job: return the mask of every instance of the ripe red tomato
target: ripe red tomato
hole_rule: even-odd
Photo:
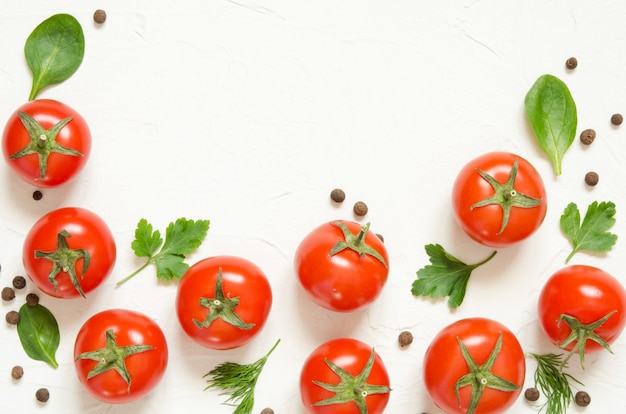
[[[65,183],[74,178],[84,167],[90,154],[92,138],[87,123],[81,115],[70,107],[58,101],[43,99],[27,102],[15,111],[9,118],[4,130],[2,144],[4,157],[11,169],[23,180],[37,187],[55,187]]]
[[[92,396],[101,401],[111,404],[117,404],[135,401],[149,393],[160,381],[166,369],[168,361],[168,348],[165,336],[159,326],[149,317],[138,312],[124,309],[111,309],[95,314],[86,321],[80,329],[75,340],[74,351],[75,366],[79,381]]]
[[[72,298],[85,295],[99,286],[112,271],[116,258],[116,247],[112,232],[103,220],[93,212],[82,208],[67,207],[51,211],[39,219],[30,230],[25,239],[23,247],[23,263],[27,274],[40,290],[51,296],[61,298]]]
[[[373,302],[380,294],[386,282],[389,271],[388,253],[381,239],[369,230],[369,224],[363,226],[354,222],[339,220],[323,224],[312,231],[302,240],[295,253],[295,269],[301,285],[315,303],[330,310],[344,312],[357,310]]]
[[[604,349],[616,340],[626,326],[626,291],[618,280],[603,270],[588,265],[572,265],[563,268],[552,275],[543,287],[538,300],[538,316],[542,329],[552,342],[571,352],[579,352],[583,364],[585,353],[592,353]]]
[[[465,413],[484,414],[504,413],[515,401],[521,392],[525,377],[525,357],[521,346],[514,334],[505,326],[498,322],[483,318],[469,318],[452,323],[440,331],[431,342],[424,356],[423,374],[427,392],[438,407],[450,414]],[[484,391],[480,394],[480,388],[473,385],[482,378],[487,380]],[[467,352],[464,356],[463,345]]]
[[[545,218],[547,207],[546,191],[542,179],[534,167],[524,158],[508,152],[492,152],[477,157],[464,166],[458,174],[453,186],[452,195],[453,210],[455,219],[462,229],[474,240],[484,245],[497,248],[509,246],[527,238],[539,228]]]
[[[371,414],[382,414],[389,400],[390,384],[389,376],[383,361],[373,348],[358,340],[349,338],[338,338],[327,342],[316,348],[308,357],[301,368],[300,383],[301,401],[309,414],[357,414],[364,412]],[[359,405],[365,407],[367,411],[359,411]],[[344,398],[339,397],[344,394]]]
[[[181,326],[188,336],[200,345],[213,349],[221,350],[235,348],[246,344],[259,334],[266,322],[272,305],[272,291],[268,279],[259,267],[245,259],[233,256],[216,256],[201,260],[189,268],[179,282],[176,300],[176,311]]]

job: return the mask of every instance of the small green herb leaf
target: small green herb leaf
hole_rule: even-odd
[[[576,204],[572,202],[565,209],[560,219],[560,226],[562,231],[571,242],[573,249],[566,259],[566,264],[578,251],[605,252],[609,252],[617,241],[617,235],[607,231],[617,222],[614,216],[616,213],[615,203],[611,202],[601,202],[593,201],[588,207],[581,225],[580,218],[580,213]]]
[[[159,280],[170,281],[181,278],[189,267],[184,261],[187,255],[191,254],[200,246],[207,234],[210,224],[210,220],[189,220],[185,218],[179,218],[174,222],[170,223],[166,230],[164,243],[159,231],[153,231],[153,227],[145,219],[141,219],[135,232],[135,239],[131,245],[137,257],[148,257],[147,261],[134,272],[117,282],[118,286],[129,280],[149,265],[156,264],[156,275]]]
[[[565,153],[574,141],[577,125],[577,112],[576,105],[566,84],[555,76],[546,74],[539,77],[525,97],[525,105],[526,113],[541,148],[551,159],[556,176],[562,174],[562,159]]]
[[[496,250],[484,260],[478,263],[469,265],[461,261],[450,254],[439,244],[430,244],[425,246],[425,249],[430,258],[431,265],[428,265],[417,271],[418,279],[413,282],[412,289],[413,296],[429,296],[436,299],[449,296],[448,305],[452,308],[459,307],[464,298],[468,281],[473,270],[491,260],[495,256]]]
[[[42,361],[47,363],[54,368],[58,367],[55,355],[60,342],[60,333],[57,321],[54,316],[47,308],[40,304],[32,306],[25,304],[19,309],[20,320],[17,326],[18,335],[23,348],[27,355],[34,360]]]
[[[208,384],[205,390],[216,388],[224,392],[219,395],[230,395],[224,404],[236,407],[232,414],[251,414],[254,404],[254,392],[257,381],[268,358],[280,342],[280,338],[265,356],[253,363],[244,365],[231,362],[226,362],[218,365],[208,373],[203,376]]]
[[[50,17],[38,25],[29,36],[26,41],[24,50],[27,63],[33,75],[33,80],[29,100],[34,100],[42,89],[51,85],[61,83],[70,77],[78,68],[82,62],[84,54],[85,43],[83,31],[79,22],[72,16],[68,14],[57,14]]]
[[[131,246],[133,250],[138,257],[150,257],[161,247],[163,240],[159,231],[153,231],[153,227],[146,219],[142,218],[139,222],[135,232],[135,239],[132,243]]]

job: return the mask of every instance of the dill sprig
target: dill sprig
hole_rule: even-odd
[[[574,394],[571,388],[572,382],[582,385],[582,383],[571,375],[562,371],[567,367],[562,354],[549,354],[541,355],[530,353],[536,360],[538,365],[534,374],[534,378],[535,386],[546,396],[547,400],[540,408],[539,412],[545,409],[547,414],[565,414],[567,408],[574,399]]]
[[[237,363],[227,362],[220,364],[203,376],[203,378],[210,377],[205,381],[209,384],[204,390],[215,388],[219,389],[223,391],[220,395],[230,395],[224,404],[236,407],[234,414],[251,414],[254,404],[254,390],[260,374],[269,356],[280,342],[280,338],[270,350],[268,353],[254,363],[241,365]]]

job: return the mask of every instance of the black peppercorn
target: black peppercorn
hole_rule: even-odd
[[[49,390],[45,388],[41,388],[36,391],[36,399],[40,402],[46,402],[48,401],[50,396],[49,391]]]
[[[1,294],[2,300],[9,301],[14,299],[15,297],[15,292],[12,288],[8,287],[4,287],[6,288],[3,288]]]
[[[42,199],[43,197],[43,193],[39,190],[35,190],[32,195],[33,199],[37,201]]]
[[[402,331],[399,335],[398,337],[398,341],[399,345],[403,348],[408,346],[409,345],[413,342],[413,336],[411,332],[407,331]]]
[[[22,367],[18,365],[17,365],[13,367],[11,373],[12,378],[17,379],[19,379],[23,377],[24,371]]]
[[[331,200],[335,202],[340,203],[344,201],[346,196],[344,191],[340,189],[336,188],[331,191],[330,196]]]
[[[354,204],[353,211],[356,216],[365,216],[368,212],[368,207],[364,202],[360,201],[359,201]]]
[[[540,396],[540,395],[539,391],[535,388],[527,388],[525,391],[524,395],[526,400],[531,401],[533,402],[538,400]]]
[[[591,401],[591,399],[588,393],[584,391],[578,391],[575,396],[575,402],[578,406],[585,407],[589,405]]]
[[[376,233],[376,235],[380,240],[380,241],[384,243],[385,240],[384,239],[383,235],[378,233]]]
[[[621,125],[623,121],[623,117],[621,114],[617,113],[611,116],[611,123],[614,125]]]
[[[94,13],[93,18],[96,23],[101,24],[105,22],[106,20],[106,13],[105,11],[101,9],[97,9]]]
[[[571,57],[566,60],[566,65],[567,69],[574,69],[577,67],[578,63],[576,58],[575,57]]]
[[[19,275],[14,277],[12,283],[14,288],[17,289],[23,289],[26,285],[26,280],[23,276],[19,276]]]
[[[39,302],[39,298],[36,294],[32,293],[29,293],[26,297],[26,303],[30,306],[36,306]]]
[[[274,414],[274,410],[270,408],[264,408],[261,412],[260,414]]]
[[[6,322],[12,325],[16,325],[19,323],[20,319],[20,314],[16,311],[8,311],[5,317],[6,321]]]
[[[580,137],[581,142],[585,145],[590,145],[595,140],[596,136],[596,131],[592,129],[585,129],[585,130],[581,132]]]
[[[594,186],[598,184],[599,178],[598,174],[595,172],[591,171],[585,174],[585,183],[590,186]]]

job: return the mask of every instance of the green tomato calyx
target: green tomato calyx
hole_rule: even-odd
[[[502,184],[493,177],[480,169],[477,170],[481,177],[487,181],[494,189],[494,194],[472,205],[471,209],[495,204],[501,206],[503,213],[503,217],[500,230],[497,234],[502,234],[509,222],[512,207],[527,208],[534,208],[542,203],[541,199],[529,196],[517,191],[514,187],[518,169],[518,160],[516,159],[506,182]]]
[[[127,392],[130,393],[131,382],[131,378],[125,363],[126,358],[132,355],[154,349],[154,346],[148,345],[138,345],[118,346],[115,334],[113,330],[107,330],[105,333],[106,339],[106,343],[105,347],[98,350],[86,352],[82,353],[76,357],[76,361],[83,359],[90,359],[99,362],[88,374],[86,379],[88,379],[113,369],[124,379],[128,386]]]
[[[35,258],[43,258],[51,261],[53,265],[48,277],[49,281],[53,284],[55,292],[58,287],[57,276],[62,272],[67,273],[73,285],[82,297],[86,296],[80,284],[76,271],[76,264],[79,259],[83,259],[83,265],[80,277],[82,279],[89,266],[90,260],[90,253],[84,249],[72,249],[68,246],[67,239],[73,236],[65,230],[63,230],[57,234],[57,249],[49,252],[45,252],[37,250],[33,253]]]
[[[391,390],[388,386],[367,384],[367,382],[374,364],[375,356],[374,348],[372,351],[364,367],[358,375],[354,376],[328,359],[324,359],[327,365],[339,378],[340,382],[337,384],[330,384],[317,381],[312,381],[317,385],[326,390],[336,394],[331,397],[314,403],[313,406],[320,406],[340,404],[354,402],[357,406],[359,410],[359,414],[367,414],[368,412],[366,401],[368,395],[389,393]]]
[[[234,308],[239,304],[239,297],[227,297],[223,289],[223,280],[222,269],[219,267],[215,290],[215,298],[210,298],[200,297],[200,305],[209,309],[210,311],[205,320],[201,322],[194,319],[193,321],[198,328],[207,328],[218,318],[231,325],[241,329],[250,329],[256,324],[250,323],[245,323],[236,313]]]
[[[561,314],[556,324],[560,324],[564,320],[568,325],[572,331],[568,337],[561,343],[556,344],[563,349],[575,340],[577,342],[561,364],[561,370],[574,353],[579,352],[581,366],[584,370],[584,354],[587,340],[593,341],[599,344],[605,349],[611,353],[613,353],[608,342],[598,335],[595,330],[606,322],[618,310],[613,310],[603,317],[596,321],[588,324],[583,324],[575,317],[565,314]]]
[[[461,352],[470,372],[459,379],[455,385],[455,393],[460,406],[461,405],[459,392],[460,388],[471,385],[472,389],[470,404],[467,410],[468,414],[474,413],[486,387],[506,392],[513,392],[521,387],[491,372],[497,358],[502,348],[502,333],[500,333],[495,346],[486,361],[481,366],[474,360],[466,346],[458,336],[457,339]]]
[[[46,131],[32,116],[19,110],[18,116],[30,136],[31,142],[22,149],[10,156],[11,160],[33,154],[37,154],[39,160],[40,178],[44,179],[47,173],[48,159],[51,153],[57,153],[70,156],[84,156],[80,151],[65,147],[57,142],[56,138],[59,133],[73,118],[70,117],[63,119]]]
[[[330,251],[329,255],[332,256],[346,249],[349,249],[357,253],[362,257],[366,255],[372,256],[382,263],[387,268],[388,266],[384,258],[376,249],[365,243],[365,237],[369,231],[370,223],[361,226],[359,233],[355,235],[348,228],[345,223],[338,221],[331,223],[340,228],[344,236],[344,240],[337,242]]]

